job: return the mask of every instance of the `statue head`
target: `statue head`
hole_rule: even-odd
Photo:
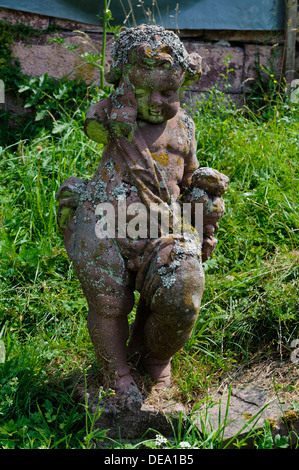
[[[114,61],[106,78],[108,82],[118,87],[124,79],[134,86],[137,102],[137,110],[139,119],[155,123],[159,123],[172,118],[179,109],[179,99],[178,90],[183,86],[189,85],[198,79],[201,74],[201,57],[195,53],[189,55],[177,35],[158,26],[142,25],[138,27],[125,29],[121,32],[112,47],[112,54]]]
[[[200,78],[201,72],[201,57],[195,53],[188,54],[183,44],[175,33],[158,26],[152,25],[142,25],[134,28],[127,28],[121,31],[118,37],[112,47],[112,56],[114,61],[111,66],[110,70],[106,77],[107,82],[118,86],[119,83],[125,71],[135,65],[148,70],[159,65],[163,65],[165,69],[177,70],[181,68],[184,78],[181,86],[187,86]]]

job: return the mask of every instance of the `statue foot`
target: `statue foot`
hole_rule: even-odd
[[[171,384],[171,371],[170,360],[166,361],[161,361],[150,359],[151,360],[144,359],[142,363],[145,370],[149,375],[151,379],[155,384],[155,388],[163,389],[165,388],[169,388]]]
[[[113,403],[119,408],[126,408],[133,412],[139,411],[143,403],[143,399],[141,393],[138,388],[131,374],[128,374],[119,378],[114,386],[115,394],[112,398]]]

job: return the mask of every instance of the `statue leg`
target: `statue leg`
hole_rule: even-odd
[[[145,287],[150,280],[150,287],[146,293],[146,299],[151,312],[148,316],[144,326],[142,360],[145,369],[153,380],[157,382],[157,387],[166,387],[170,385],[170,362],[173,355],[184,346],[190,337],[198,315],[204,287],[204,274],[200,258],[196,256],[187,256],[183,259],[177,260],[175,269],[170,269],[169,264],[161,268],[156,269],[154,260],[154,267],[150,268],[151,277],[145,280]]]
[[[131,375],[127,360],[127,342],[129,334],[128,319],[127,317],[134,305],[134,280],[128,270],[115,242],[111,239],[99,239],[94,234],[93,226],[85,216],[85,221],[81,219],[81,223],[76,225],[76,231],[68,228],[64,231],[64,241],[69,256],[72,261],[76,274],[79,279],[89,307],[87,322],[89,333],[95,349],[97,359],[103,370],[105,388],[111,388],[115,390],[117,401],[131,408],[140,408],[142,401],[142,397]]]
[[[116,280],[99,270],[98,277],[93,277],[93,282],[100,281],[101,288],[95,292],[85,285],[86,274],[82,283],[84,292],[89,306],[87,321],[88,330],[95,349],[96,357],[103,370],[105,388],[111,388],[115,390],[116,396],[116,400],[121,402],[130,408],[140,408],[142,402],[142,398],[131,374],[127,361],[127,342],[129,335],[128,315],[131,311],[134,305],[134,295],[132,289],[119,279]]]

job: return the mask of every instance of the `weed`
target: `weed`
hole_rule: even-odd
[[[277,433],[274,438],[273,438],[271,430],[271,426],[269,422],[266,420],[264,422],[264,429],[263,431],[256,440],[254,444],[257,449],[274,449],[285,448],[289,447],[289,443],[288,438],[287,436],[281,436]]]

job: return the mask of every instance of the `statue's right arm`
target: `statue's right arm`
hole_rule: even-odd
[[[84,126],[84,130],[87,135],[91,140],[107,145],[109,141],[109,132],[108,123],[112,105],[111,98],[106,98],[91,106],[87,113]]]
[[[118,139],[118,137],[124,137],[132,141],[136,127],[137,111],[137,105],[134,88],[128,81],[121,81],[119,86],[115,91],[111,97],[106,98],[91,106],[86,115],[84,128],[85,132],[90,139],[106,145],[112,140]]]

